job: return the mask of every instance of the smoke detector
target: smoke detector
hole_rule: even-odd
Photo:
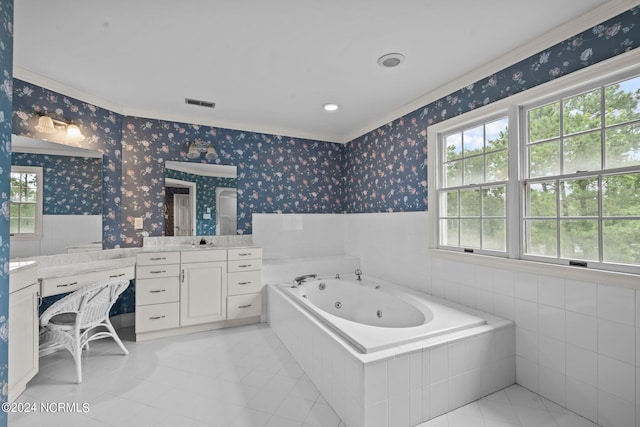
[[[378,59],[377,63],[382,67],[387,68],[391,68],[396,67],[402,63],[405,58],[403,54],[397,53],[390,53],[382,56]]]

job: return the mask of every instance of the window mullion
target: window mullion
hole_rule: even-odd
[[[521,183],[524,183],[524,175],[522,175],[526,169],[521,154],[521,142],[526,140],[523,134],[524,130],[520,124],[521,120],[520,108],[517,106],[511,106],[508,111],[508,163],[509,167],[508,180],[506,184],[506,214],[507,252],[509,258],[519,259],[523,251],[524,222],[521,220],[523,211],[522,204],[523,200],[520,188]]]

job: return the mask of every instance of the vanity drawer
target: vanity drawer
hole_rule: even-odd
[[[133,265],[128,267],[116,268],[103,271],[97,271],[69,276],[55,278],[43,279],[41,283],[41,296],[43,297],[71,292],[75,291],[85,286],[104,280],[115,277],[120,278],[133,279]]]
[[[227,259],[227,251],[223,249],[195,249],[193,250],[182,251],[181,260],[182,263],[215,262],[224,261],[228,260]]]
[[[228,273],[228,295],[239,295],[259,292],[262,287],[262,272],[258,270],[256,271],[245,271]]]
[[[168,278],[146,279],[139,279],[136,283],[136,306],[174,302],[179,302],[179,277],[166,277]]]
[[[228,261],[228,272],[235,272],[250,271],[261,270],[262,266],[262,259],[247,259],[245,260],[240,260]]]
[[[148,266],[142,265],[138,265],[136,269],[136,279],[145,279],[161,277],[179,277],[180,265],[178,264],[170,264],[168,265],[154,265]]]
[[[262,259],[262,248],[238,248],[234,249],[228,249],[228,258],[231,262],[233,260],[256,259]]]
[[[138,253],[136,259],[137,265],[157,265],[176,264],[180,264],[180,252],[162,252],[148,253]]]
[[[230,320],[249,317],[259,316],[262,311],[262,292],[250,294],[231,296],[227,296],[227,319]]]
[[[135,333],[174,328],[179,327],[179,302],[175,302],[173,303],[148,305],[136,307],[135,318]]]

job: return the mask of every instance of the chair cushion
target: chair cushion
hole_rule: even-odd
[[[71,326],[75,324],[76,317],[76,313],[63,313],[53,316],[49,321],[50,324],[62,326]]]

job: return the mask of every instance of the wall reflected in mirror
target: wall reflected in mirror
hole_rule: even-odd
[[[11,241],[11,258],[18,258],[95,250],[102,250],[102,209],[103,203],[102,184],[102,156],[99,152],[20,136],[12,135],[12,162],[10,219]],[[28,175],[23,174],[23,170],[42,173],[39,178],[29,180]]]
[[[164,236],[223,235],[237,234],[237,168],[233,166],[198,163],[166,161],[165,166],[165,195],[164,218]]]

